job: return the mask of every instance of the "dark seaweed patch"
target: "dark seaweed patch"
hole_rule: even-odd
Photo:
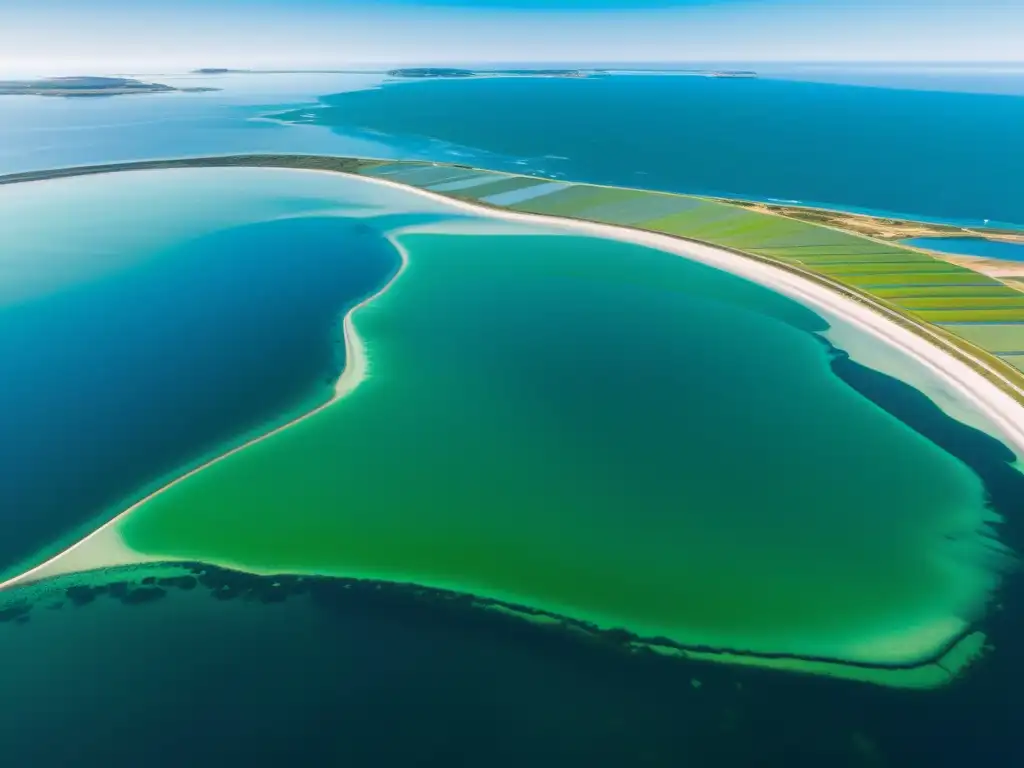
[[[0,608],[0,623],[12,621],[19,622],[27,621],[30,613],[32,609],[32,605],[26,601],[20,601],[6,607]]]

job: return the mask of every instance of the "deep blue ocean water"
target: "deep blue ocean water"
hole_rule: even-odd
[[[27,98],[0,99],[0,173],[59,166],[198,154],[289,152],[446,160],[575,180],[809,204],[858,211],[892,213],[936,221],[1024,225],[1024,146],[1016,136],[1024,122],[1024,67],[791,65],[735,62],[728,67],[757,69],[764,76],[752,81],[671,76],[629,75],[590,80],[493,79],[465,81],[397,82],[374,74],[252,74],[151,78],[174,85],[205,85],[223,88],[220,92],[159,94],[99,100]],[[265,118],[285,113],[295,125]]]
[[[398,142],[418,137],[421,146],[466,163],[578,181],[675,191],[882,211],[952,221],[1024,223],[1024,188],[1016,181],[1024,175],[1024,146],[1018,136],[1024,121],[1024,98],[1009,95],[910,90],[770,79],[722,79],[657,75],[637,75],[587,79],[460,79],[389,83],[378,89],[349,92],[322,98],[322,109],[284,112],[283,120],[332,127],[342,134]]]
[[[0,173],[64,166],[205,154],[226,154],[242,152],[285,152],[389,156],[390,149],[381,143],[331,136],[328,132],[298,131],[259,118],[267,113],[314,102],[319,95],[375,85],[382,78],[370,75],[238,75],[217,77],[155,77],[151,79],[173,85],[220,87],[222,91],[202,93],[170,93],[96,99],[68,99],[33,97],[6,97],[0,100]]]
[[[36,768],[115,768],[246,765],[471,768],[639,766],[646,768],[916,768],[924,758],[936,768],[1018,766],[1024,756],[1013,684],[1024,676],[1020,654],[1002,654],[999,666],[984,663],[963,682],[937,691],[905,691],[650,656],[628,656],[620,650],[482,611],[419,601],[405,593],[342,582],[284,579],[284,595],[276,580],[201,569],[168,587],[137,587],[148,569],[92,598],[54,589],[40,596],[27,622],[0,622],[0,747],[6,764]],[[1020,617],[1007,612],[995,618],[999,634],[1024,633]]]

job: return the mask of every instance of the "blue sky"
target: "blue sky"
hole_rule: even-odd
[[[1024,61],[1024,0],[0,0],[0,71],[66,72],[164,71],[203,66],[258,67],[328,67],[406,63],[539,61]]]

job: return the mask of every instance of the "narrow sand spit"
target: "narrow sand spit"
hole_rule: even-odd
[[[0,583],[0,590],[58,575],[106,567],[163,561],[168,561],[167,557],[155,557],[133,551],[125,545],[116,529],[117,524],[125,517],[150,500],[212,465],[316,415],[355,390],[368,374],[369,365],[363,341],[356,331],[352,319],[354,313],[387,292],[405,270],[408,263],[408,252],[394,237],[399,233],[393,233],[389,238],[400,255],[401,265],[392,278],[380,291],[366,298],[347,312],[342,323],[346,354],[345,368],[335,384],[331,398],[317,407],[194,468],[136,502],[92,533],[38,566]]]

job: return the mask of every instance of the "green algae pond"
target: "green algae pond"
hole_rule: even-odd
[[[366,253],[388,264],[400,252],[405,265],[376,297],[364,289],[342,365],[353,365],[356,341],[368,369],[352,391],[311,416],[225,457],[150,497],[116,523],[115,534],[140,559],[199,561],[257,573],[307,574],[447,590],[517,613],[560,617],[626,636],[629,645],[674,654],[810,671],[900,686],[933,686],[947,681],[983,649],[984,617],[1010,556],[999,539],[1004,501],[1021,488],[1012,452],[982,432],[955,421],[906,383],[858,365],[827,340],[829,322],[804,305],[732,274],[653,248],[477,216],[349,178],[278,170],[179,169],[169,198],[190,184],[233,179],[258,198],[315,201],[292,216],[360,221],[392,245]],[[111,174],[93,181],[115,188],[134,174]],[[312,248],[320,234],[304,230],[293,248]],[[44,182],[57,195],[74,196],[67,180]],[[218,188],[223,200],[242,193],[229,185]],[[407,217],[409,210],[430,213],[428,223]],[[303,303],[303,291],[291,291],[283,301]]]
[[[328,573],[430,585],[510,601],[689,646],[870,663],[917,662],[931,658],[966,628],[963,599],[982,599],[995,582],[986,561],[988,512],[983,486],[971,470],[837,378],[830,365],[830,350],[813,333],[827,327],[814,313],[775,293],[676,256],[614,241],[562,236],[457,236],[401,234],[410,264],[388,291],[354,316],[370,362],[370,375],[352,394],[317,416],[234,455],[154,498],[125,519],[119,530],[128,546],[143,553],[226,563],[263,572]]]

